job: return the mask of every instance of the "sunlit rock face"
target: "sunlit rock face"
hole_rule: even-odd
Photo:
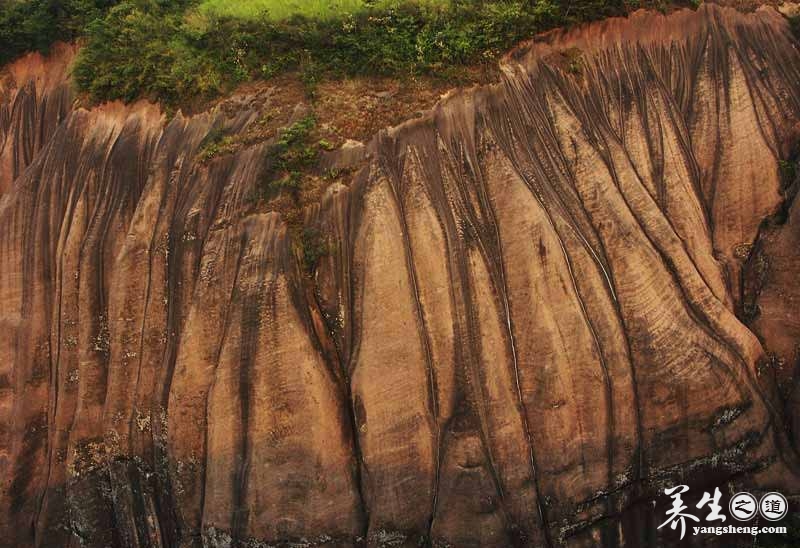
[[[241,132],[256,118],[246,107],[168,119],[154,106],[109,104],[86,110],[75,106],[67,75],[73,49],[60,47],[47,59],[31,55],[6,68],[0,95],[0,544],[12,546],[481,546],[642,546],[669,543],[676,533],[660,525],[667,502],[651,503],[666,486],[685,482],[694,491],[759,487],[800,494],[795,444],[800,405],[775,388],[772,353],[782,356],[788,370],[778,375],[791,396],[798,341],[798,211],[789,207],[780,166],[794,148],[800,112],[800,55],[784,18],[768,8],[749,15],[709,6],[666,16],[647,13],[546,35],[508,54],[502,83],[452,93],[425,117],[377,134],[365,148],[351,184],[331,186],[320,204],[306,211],[306,225],[325,235],[328,251],[310,277],[286,225],[277,213],[254,210],[252,199],[269,142],[203,163],[197,158],[202,141],[214,127]],[[753,277],[755,242],[760,255],[772,256],[770,275]],[[767,217],[772,231],[758,235]]]

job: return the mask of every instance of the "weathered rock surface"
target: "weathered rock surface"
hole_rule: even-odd
[[[7,68],[0,94],[0,543],[10,546],[439,546],[654,545],[675,538],[651,503],[666,484],[687,483],[695,490],[743,486],[800,494],[800,468],[785,417],[800,416],[798,397],[787,405],[773,382],[766,350],[797,361],[799,233],[797,205],[771,240],[772,270],[755,297],[741,273],[762,221],[786,206],[779,166],[796,145],[800,108],[800,54],[783,17],[769,8],[748,15],[709,6],[666,16],[645,12],[539,38],[508,55],[502,84],[453,93],[425,117],[378,134],[364,150],[363,166],[349,186],[333,185],[305,221],[327,237],[329,251],[309,280],[285,224],[277,213],[253,212],[251,202],[267,144],[201,163],[197,151],[212,128],[240,131],[255,119],[251,112],[228,115],[221,110],[168,120],[151,104],[75,108],[66,73],[74,51],[64,46],[47,59],[32,54]],[[735,313],[756,305],[762,310],[747,328]]]

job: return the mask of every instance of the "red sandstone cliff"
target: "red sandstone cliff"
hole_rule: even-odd
[[[75,108],[66,73],[73,51],[65,46],[46,59],[32,54],[7,68],[0,92],[0,542],[12,546],[356,546],[577,546],[643,546],[669,542],[651,502],[665,485],[742,486],[800,494],[795,441],[800,407],[791,370],[798,359],[798,212],[790,207],[778,165],[794,148],[800,116],[800,54],[783,17],[768,8],[749,15],[709,6],[668,16],[646,13],[545,36],[509,54],[502,84],[455,92],[423,118],[380,133],[366,146],[352,184],[331,186],[320,205],[307,211],[306,224],[326,235],[330,251],[308,280],[281,216],[250,207],[266,143],[203,163],[197,159],[200,144],[214,126],[241,132],[255,119],[251,112],[211,112],[168,120],[151,104]],[[785,401],[764,348],[787,365],[777,376],[791,395]],[[759,257],[771,257],[769,275],[758,275],[750,248],[755,242]],[[580,71],[564,65],[565,52],[580,53]]]

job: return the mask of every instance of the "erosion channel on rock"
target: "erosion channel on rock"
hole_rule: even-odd
[[[650,501],[668,485],[751,487],[800,494],[797,452],[800,410],[792,370],[798,357],[798,222],[784,170],[796,143],[800,118],[800,55],[786,19],[770,7],[748,14],[710,5],[665,15],[645,12],[541,36],[507,54],[501,83],[451,92],[424,116],[376,134],[369,143],[327,153],[324,162],[353,170],[349,184],[330,185],[320,203],[305,210],[304,228],[323,236],[325,251],[310,274],[292,231],[281,214],[252,207],[269,142],[203,161],[198,153],[210,132],[242,133],[257,119],[242,97],[242,107],[168,118],[148,102],[78,108],[68,79],[75,48],[59,45],[48,58],[31,54],[6,67],[0,91],[0,540],[10,546],[268,546],[298,541],[303,546],[578,546],[655,545],[667,534]],[[770,259],[771,275],[760,276],[752,251]]]

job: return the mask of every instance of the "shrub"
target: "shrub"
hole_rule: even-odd
[[[234,141],[232,136],[226,134],[220,129],[212,129],[201,143],[198,157],[201,162],[206,162],[219,155],[234,151]]]
[[[58,40],[70,41],[78,36],[89,22],[102,16],[105,11],[116,2],[108,0],[8,0],[4,3],[0,2],[0,57],[0,65],[5,64],[21,54],[30,51],[47,52],[51,44]]]
[[[199,10],[189,2],[159,2],[155,0],[128,0],[109,10],[106,16],[87,25],[87,43],[74,70],[79,87],[97,99],[125,99],[146,96],[172,105],[202,97],[214,97],[246,79],[268,77],[290,70],[299,70],[311,94],[320,75],[336,76],[366,74],[405,76],[416,74],[448,74],[453,67],[489,61],[521,39],[552,26],[624,13],[629,5],[622,1],[517,0],[425,2],[364,2],[363,9],[320,18],[298,15],[280,20],[248,11],[246,17],[219,16],[214,10]]]
[[[28,49],[46,50],[51,41],[85,36],[85,42],[73,71],[78,87],[96,100],[150,98],[171,106],[216,97],[242,81],[298,69],[310,95],[320,77],[367,74],[405,77],[416,74],[451,75],[456,67],[489,61],[518,41],[546,28],[621,14],[634,7],[661,5],[661,0],[351,0],[309,0],[295,7],[278,0],[249,0],[236,3],[190,0],[10,0],[0,17],[0,64]]]
[[[209,52],[190,42],[188,34],[182,31],[183,9],[178,3],[163,4],[154,0],[144,1],[125,1],[111,8],[103,19],[96,19],[88,25],[86,30],[87,42],[76,60],[73,75],[80,89],[87,92],[96,100],[120,99],[130,101],[145,95],[171,105],[190,94],[217,93],[222,90],[222,79],[214,71],[216,63],[209,63]]]
[[[308,274],[313,274],[321,258],[329,254],[329,245],[319,230],[312,228],[304,227],[300,235],[299,244],[302,255],[303,266]]]
[[[301,188],[303,172],[315,165],[320,150],[312,143],[311,134],[316,125],[316,121],[313,115],[309,115],[282,130],[275,143],[271,145],[265,159],[265,165],[261,175],[262,183],[261,187],[262,197],[269,199],[285,190],[295,195]]]

